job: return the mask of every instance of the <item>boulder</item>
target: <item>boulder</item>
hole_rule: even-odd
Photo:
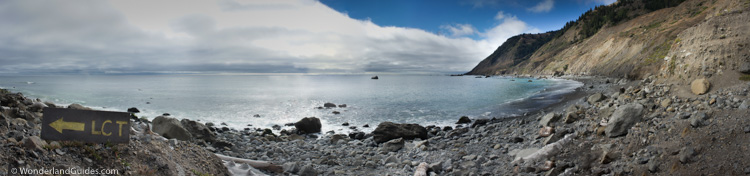
[[[48,144],[37,136],[30,136],[23,139],[23,146],[27,148],[28,149],[30,149],[45,150],[42,148]]]
[[[135,107],[130,107],[132,108],[128,108],[127,111],[127,112],[132,113],[138,113],[141,111]]]
[[[696,128],[702,126],[705,120],[706,120],[709,118],[707,114],[703,112],[700,112],[695,114],[690,117],[690,123],[692,127]]]
[[[321,127],[322,127],[321,123],[319,119],[315,117],[305,117],[299,121],[294,124],[294,125],[301,134],[316,133],[321,132]]]
[[[554,122],[560,119],[560,114],[554,113],[549,113],[542,117],[542,119],[540,121],[540,125],[545,126],[549,126],[549,124]]]
[[[592,105],[596,103],[597,102],[604,100],[606,97],[601,93],[596,93],[592,95],[587,98],[587,102]]]
[[[617,108],[610,118],[607,127],[605,128],[605,132],[608,137],[616,137],[621,136],[627,134],[628,129],[629,129],[636,123],[640,121],[642,116],[644,112],[644,108],[643,105],[636,103],[629,103],[631,104],[624,105]]]
[[[363,132],[351,132],[353,133],[349,133],[349,137],[352,139],[361,140],[365,139],[366,134]]]
[[[324,106],[326,108],[333,108],[337,107],[336,104],[332,103],[325,103]]]
[[[337,106],[340,108],[345,108],[348,106],[345,104],[341,104]]]
[[[174,118],[161,116],[157,116],[152,122],[153,126],[152,131],[158,134],[167,138],[174,138],[179,140],[188,141],[192,140],[193,138],[190,132],[182,126],[181,122]]]
[[[381,149],[381,151],[388,152],[396,152],[404,147],[405,142],[404,141],[402,138],[397,138],[399,139],[394,139],[387,142],[383,144],[383,146]]]
[[[698,79],[694,80],[691,84],[691,90],[693,94],[700,95],[704,94],[709,91],[710,85],[709,81],[704,78],[702,79]]]
[[[490,120],[491,119],[477,119],[473,122],[475,123],[472,123],[471,127],[474,128],[474,127],[486,125]]]
[[[30,106],[29,105],[28,110],[32,112],[41,112],[43,108],[48,107],[47,105],[41,102],[35,102]]]
[[[66,108],[70,109],[83,110],[91,110],[90,108],[82,106],[83,105],[78,104],[74,104],[76,103],[70,105]]]
[[[738,71],[742,73],[749,74],[750,74],[750,62],[742,62],[744,63],[740,64]]]
[[[462,124],[471,123],[471,121],[467,116],[463,116],[459,118],[458,122],[455,123],[457,124]]]
[[[216,136],[207,126],[202,123],[195,121],[187,119],[182,119],[181,122],[182,126],[196,139],[201,139],[209,142],[213,142],[216,140]]]
[[[667,98],[663,100],[660,103],[661,107],[666,108],[670,106],[672,102],[671,99]]]
[[[340,134],[334,134],[336,135],[332,135],[330,141],[328,141],[332,144],[336,144],[338,141],[342,140],[346,140],[348,137],[348,135]]]
[[[426,139],[428,138],[428,133],[427,129],[417,124],[399,124],[391,122],[383,122],[378,125],[376,129],[372,132],[375,143],[382,143],[394,139],[401,138],[409,140],[417,138]]]
[[[318,173],[314,168],[312,164],[307,164],[309,165],[302,166],[299,170],[297,174],[297,175],[302,176],[317,176],[318,174]]]

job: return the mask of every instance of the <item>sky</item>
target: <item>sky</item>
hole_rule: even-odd
[[[414,0],[215,0],[158,0],[154,1],[114,0],[2,0],[0,4],[0,54],[0,74],[140,74],[163,73],[295,73],[326,74],[415,73],[462,73],[470,70],[480,61],[489,55],[508,38],[521,33],[538,33],[558,29],[584,12],[598,5],[611,4],[613,0]]]

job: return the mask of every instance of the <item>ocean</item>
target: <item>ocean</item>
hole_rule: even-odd
[[[60,106],[75,103],[101,110],[112,111],[125,111],[132,106],[142,111],[136,115],[151,119],[166,112],[179,119],[185,118],[218,124],[225,123],[229,127],[241,130],[245,128],[263,128],[295,122],[304,117],[319,117],[323,125],[323,131],[350,132],[350,128],[340,125],[345,122],[361,131],[370,132],[381,122],[415,123],[424,125],[452,126],[461,115],[473,118],[499,118],[521,115],[560,101],[562,95],[583,85],[579,82],[561,79],[539,79],[496,77],[487,78],[415,75],[380,75],[378,80],[369,79],[371,75],[57,75],[53,76],[0,76],[0,88],[22,93],[26,96],[52,102]],[[325,103],[346,104],[347,108],[316,109]],[[370,128],[362,128],[364,124],[369,124]],[[332,114],[337,110],[341,114]]]

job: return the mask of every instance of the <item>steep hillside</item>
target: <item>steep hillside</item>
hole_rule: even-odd
[[[551,40],[560,31],[553,31],[551,32],[536,34],[524,34],[515,36],[510,38],[505,42],[492,54],[482,61],[471,71],[466,74],[505,74],[506,70],[530,58],[533,53],[543,45]]]
[[[481,62],[469,74],[491,75],[498,74],[518,74],[549,75],[559,72],[576,75],[600,75],[614,77],[642,78],[648,75],[657,75],[669,78],[686,80],[697,77],[710,77],[728,70],[734,70],[747,61],[748,50],[742,48],[750,44],[747,33],[750,22],[747,12],[750,6],[750,0],[715,0],[711,1],[689,0],[683,2],[679,0],[661,1],[622,0],[608,6],[602,6],[585,13],[577,20],[569,23],[550,40],[534,50],[532,54],[517,57],[512,48],[521,47],[529,47],[528,44],[509,39],[497,51]],[[550,33],[542,34],[525,34],[511,38],[542,38]]]

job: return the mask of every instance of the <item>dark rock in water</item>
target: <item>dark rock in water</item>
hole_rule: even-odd
[[[272,128],[274,130],[280,130],[281,128],[281,126],[279,125],[273,125]]]
[[[326,108],[333,108],[337,107],[336,104],[332,103],[325,103],[324,106]]]
[[[317,109],[324,109],[324,107],[320,106],[318,107],[315,108]]]
[[[345,108],[348,106],[345,104],[341,104],[337,106],[340,108]]]
[[[209,122],[205,124],[206,126],[211,127],[215,126],[214,123],[210,122]]]
[[[459,118],[458,122],[456,122],[456,124],[460,124],[471,123],[471,121],[467,116],[463,116]]]
[[[271,129],[265,128],[267,129],[263,129],[263,131],[262,135],[265,136],[270,136],[268,135],[272,136],[276,136],[272,131]]]
[[[356,129],[358,127],[354,126],[350,126],[349,129]]]
[[[170,116],[172,114],[167,113],[163,113],[162,116]]]
[[[478,126],[482,126],[487,124],[490,120],[488,119],[476,119],[472,125],[470,126],[473,128]]]
[[[216,140],[216,135],[205,125],[199,122],[190,120],[188,119],[184,119],[180,121],[182,125],[187,131],[189,131],[192,136],[197,139],[201,139],[210,142],[212,142]]]
[[[293,126],[296,124],[294,123],[286,123],[285,126]]]
[[[140,111],[135,107],[130,107],[132,108],[128,108],[127,111],[127,112],[132,113],[139,113]]]
[[[450,126],[445,126],[444,128],[443,126],[443,131],[450,131],[454,129]]]
[[[170,139],[174,138],[179,140],[188,141],[192,140],[193,138],[191,134],[188,130],[183,127],[181,122],[174,118],[166,117],[162,116],[158,116],[153,120],[153,124],[152,131],[165,137]]]
[[[371,127],[368,125],[370,124],[366,124],[361,127],[367,128]]]
[[[146,102],[146,104],[152,104],[150,102]]]
[[[345,122],[341,125],[344,126],[348,126],[351,125],[347,122]]]
[[[338,111],[333,111],[332,113],[336,115],[339,115],[341,113]]]
[[[262,117],[258,114],[254,114],[256,115],[253,115],[253,117],[258,118]]]
[[[361,140],[365,139],[366,133],[362,132],[351,132],[353,133],[349,133],[349,137],[352,139]]]
[[[231,130],[227,127],[223,127],[222,126],[221,131],[225,131],[223,132],[228,131],[229,131]]]
[[[322,126],[319,119],[315,117],[306,117],[295,123],[295,127],[298,129],[301,134],[316,133],[321,132],[321,128]]]
[[[378,76],[375,76],[371,77],[371,79],[379,79],[379,77]]]
[[[514,137],[510,139],[509,142],[514,143],[520,143],[524,141],[524,139],[520,137]]]
[[[228,125],[224,122],[222,122],[221,125],[226,126]]]
[[[640,104],[636,103],[632,103],[630,104],[624,105],[617,108],[610,118],[607,127],[605,128],[605,132],[608,137],[616,137],[621,136],[627,134],[628,130],[636,123],[639,122],[644,111],[644,107]]]
[[[399,124],[391,122],[384,122],[379,124],[377,128],[372,132],[374,139],[375,143],[382,143],[394,139],[399,138],[403,138],[408,140],[417,138],[426,139],[428,138],[427,129],[417,124]]]

